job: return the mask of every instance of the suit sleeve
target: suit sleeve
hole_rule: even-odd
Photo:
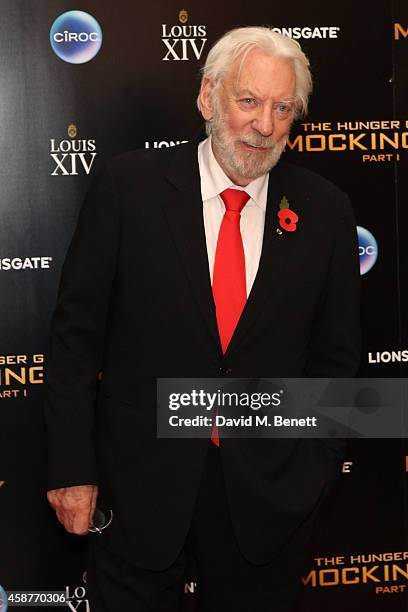
[[[118,205],[112,173],[107,165],[95,180],[87,196],[80,213],[78,223],[63,266],[56,308],[52,318],[47,359],[44,413],[48,454],[48,489],[85,484],[97,484],[98,478],[95,458],[94,437],[94,418],[97,381],[102,362],[106,321],[108,314],[111,290],[114,281],[118,254],[120,229]]]
[[[354,214],[348,197],[340,191],[340,216],[328,274],[324,290],[315,316],[306,369],[306,376],[318,378],[350,378],[356,375],[360,362],[360,346],[361,342],[360,321],[360,277],[357,230]],[[327,484],[328,492],[339,477],[341,465],[347,452],[348,442],[343,438],[328,438],[317,441],[330,452],[326,457],[326,461],[331,467],[331,477]]]
[[[309,377],[352,377],[356,375],[360,361],[360,281],[358,243],[355,218],[351,205],[347,196],[340,192],[340,215],[330,266],[323,293],[319,302],[313,325],[305,374]]]

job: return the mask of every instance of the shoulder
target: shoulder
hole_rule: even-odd
[[[294,189],[304,192],[308,192],[336,195],[340,197],[346,195],[339,187],[324,177],[306,168],[282,161],[279,165],[281,175],[284,181],[290,181]]]
[[[130,180],[143,177],[145,179],[151,176],[156,177],[161,174],[164,175],[170,166],[176,158],[190,157],[193,153],[193,144],[187,143],[166,148],[154,149],[141,149],[129,151],[116,156],[110,159],[106,164],[107,169],[117,178],[123,180],[129,179]]]
[[[342,189],[326,178],[306,168],[285,162],[280,162],[278,168],[284,191],[285,189],[297,199],[304,201],[307,206],[315,207],[330,213],[336,213],[341,216],[353,216],[353,210],[348,196]]]

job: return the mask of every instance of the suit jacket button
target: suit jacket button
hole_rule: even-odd
[[[219,370],[219,375],[222,376],[230,376],[232,373],[232,368],[228,367],[220,367]]]

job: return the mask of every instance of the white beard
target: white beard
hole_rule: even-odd
[[[231,134],[224,119],[216,112],[211,123],[211,133],[214,146],[217,151],[226,174],[235,174],[247,179],[255,179],[267,173],[273,167],[277,164],[285,148],[288,136],[283,137],[281,140],[277,141],[269,137],[264,137],[259,134]],[[243,149],[240,143],[248,144],[252,146],[269,148],[267,153],[258,153]]]

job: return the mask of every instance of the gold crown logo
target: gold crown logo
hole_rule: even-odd
[[[181,9],[178,16],[179,20],[182,24],[185,24],[188,20],[188,13],[186,9]]]
[[[70,124],[68,127],[67,132],[69,137],[74,139],[77,134],[77,128],[75,124]]]

